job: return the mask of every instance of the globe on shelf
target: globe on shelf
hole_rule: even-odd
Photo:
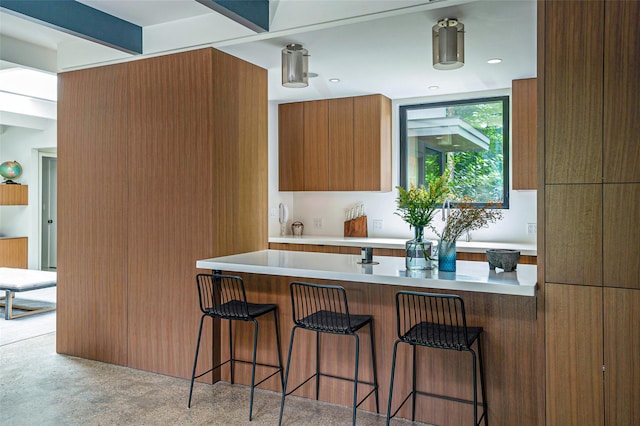
[[[0,174],[4,179],[4,184],[18,184],[14,180],[19,178],[23,171],[22,166],[16,161],[7,161],[0,164]]]

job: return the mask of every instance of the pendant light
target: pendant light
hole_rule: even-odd
[[[446,18],[440,20],[432,27],[433,49],[433,65],[435,69],[442,70],[450,70],[459,68],[464,65],[464,25],[455,18]]]
[[[308,51],[299,44],[288,44],[282,51],[282,84],[284,87],[295,88],[302,88],[308,86],[308,56],[309,58]]]

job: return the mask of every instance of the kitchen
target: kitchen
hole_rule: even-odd
[[[603,352],[601,341],[598,350],[598,340],[604,340],[602,335],[594,334],[593,336],[584,329],[584,323],[567,321],[564,320],[572,318],[564,318],[563,304],[569,304],[573,309],[577,309],[582,312],[581,304],[576,301],[584,301],[588,295],[589,301],[593,300],[596,301],[595,296],[591,294],[599,290],[602,294],[602,288],[598,289],[597,285],[602,286],[603,279],[597,277],[602,277],[602,256],[597,256],[603,254],[607,259],[611,258],[611,245],[607,239],[603,245],[602,232],[582,232],[588,224],[590,229],[593,224],[593,229],[598,229],[598,226],[605,226],[605,236],[611,231],[606,227],[610,220],[597,220],[603,218],[599,216],[590,216],[585,213],[591,213],[592,209],[584,209],[585,203],[590,203],[598,199],[594,186],[584,185],[585,193],[589,195],[588,201],[567,195],[566,189],[563,185],[567,183],[567,178],[561,174],[568,173],[573,170],[581,170],[580,168],[564,167],[553,168],[547,169],[547,176],[540,176],[539,179],[549,188],[538,188],[538,194],[527,192],[520,193],[516,192],[511,194],[511,207],[518,205],[518,197],[521,195],[529,199],[529,204],[524,203],[525,207],[519,212],[518,216],[525,218],[519,222],[513,218],[505,217],[504,225],[513,224],[513,228],[510,228],[500,239],[505,240],[514,235],[519,235],[518,241],[530,239],[534,241],[536,240],[529,236],[529,223],[538,223],[538,218],[542,227],[542,221],[546,221],[546,225],[555,233],[549,235],[562,235],[562,237],[567,237],[566,241],[571,242],[568,248],[573,254],[574,250],[579,256],[567,257],[567,246],[563,245],[565,240],[558,238],[559,239],[550,238],[548,241],[539,239],[536,243],[538,248],[537,253],[540,256],[548,255],[546,263],[538,262],[539,276],[538,284],[540,292],[538,296],[540,303],[539,302],[533,311],[526,311],[543,324],[534,327],[535,342],[544,342],[546,337],[549,341],[549,346],[545,349],[542,344],[538,346],[537,351],[543,350],[544,354],[548,360],[553,360],[553,362],[548,362],[547,378],[546,389],[542,379],[542,372],[536,369],[538,376],[542,382],[538,382],[535,386],[534,392],[537,396],[536,399],[538,403],[536,410],[530,411],[536,414],[531,418],[522,421],[533,424],[541,424],[545,415],[552,424],[552,419],[570,418],[563,415],[569,416],[573,414],[580,416],[582,411],[590,413],[590,410],[583,410],[576,408],[581,406],[579,402],[581,399],[575,396],[593,392],[593,400],[602,399],[602,392],[599,399],[598,394],[602,389],[602,356],[598,359],[598,351],[601,356]],[[276,188],[277,175],[275,172],[274,161],[277,165],[277,160],[274,155],[274,145],[277,140],[277,125],[275,125],[275,112],[277,105],[281,101],[304,100],[299,98],[292,99],[282,99],[277,102],[270,102],[268,116],[269,124],[268,128],[269,140],[269,162],[268,173],[261,171],[263,177],[268,178],[269,182],[268,200],[260,200],[264,214],[268,217],[268,231],[263,230],[259,231],[258,239],[264,240],[261,244],[265,245],[265,240],[269,237],[278,237],[280,230],[277,214],[272,214],[272,209],[277,209],[280,203],[282,203],[290,207],[291,219],[303,221],[307,227],[316,228],[314,224],[319,223],[318,229],[313,229],[310,235],[340,235],[342,228],[342,224],[344,217],[344,209],[355,204],[364,203],[367,214],[371,217],[373,226],[373,220],[382,220],[382,229],[374,229],[381,232],[377,233],[372,229],[371,236],[382,237],[388,236],[393,237],[407,238],[411,235],[406,225],[401,222],[401,220],[393,215],[395,198],[393,192],[389,193],[362,193],[352,194],[301,193],[280,193],[273,188]],[[589,351],[593,356],[583,360],[581,359],[578,364],[590,373],[583,375],[589,380],[588,383],[583,383],[581,377],[571,381],[559,380],[555,380],[554,373],[561,377],[563,372],[558,372],[552,369],[555,364],[564,365],[568,360],[561,355],[568,353],[573,354],[573,348],[569,348],[568,351],[564,349],[570,342],[569,336],[586,336],[590,339],[587,345]],[[158,349],[158,352],[162,354],[161,358],[169,365],[169,369],[168,374],[173,374],[184,377],[189,373],[184,371],[183,363],[188,365],[188,354],[166,353],[167,349],[163,344],[163,340],[160,335],[157,342],[151,342],[151,346]],[[576,75],[581,75],[583,69],[574,64],[584,64],[575,57],[571,57],[572,61],[567,65],[560,53],[560,49],[555,47],[551,41],[547,40],[546,46],[548,55],[552,55],[553,61],[544,62],[548,74],[554,76],[559,75],[552,72],[560,72],[553,67],[562,65],[575,67]],[[145,365],[153,364],[150,369],[157,368],[159,364],[154,364],[159,360],[145,360],[138,351],[142,342],[141,335],[135,334],[128,336],[130,340],[128,364],[138,368],[150,368]],[[565,22],[568,20],[575,23],[581,28],[588,27],[587,22],[591,22],[589,18],[591,15],[584,15],[574,14],[575,10],[573,10],[571,5],[564,6],[562,2],[549,2],[549,8],[553,8],[552,12],[560,13],[564,20],[557,20]],[[621,218],[623,222],[629,225],[625,229],[634,229],[633,223],[638,222],[637,214],[626,200],[633,200],[638,191],[631,191],[632,197],[623,197],[617,192],[606,195],[616,197],[615,200],[623,200],[623,206],[628,207],[628,211],[635,212],[628,217]],[[555,100],[560,103],[559,98],[564,97],[565,101],[581,94],[570,91],[570,85],[563,85],[559,83],[553,86],[554,90],[546,93],[548,97]],[[552,130],[557,131],[558,124],[554,127],[555,121],[548,118],[551,117],[561,117],[565,114],[571,114],[571,109],[559,109],[547,99],[545,104],[543,99],[541,103],[543,107],[543,113],[545,105],[549,109],[555,107],[552,114],[546,115],[542,114],[549,122],[544,121]],[[560,33],[568,37],[566,30],[562,27],[558,28],[557,22],[552,19],[553,13],[545,14],[545,2],[537,5],[543,13],[539,26],[539,30],[543,35],[544,25],[546,23],[556,31],[565,31]],[[619,290],[613,289],[609,283],[611,278],[605,277],[604,283],[608,287],[604,293],[605,300],[610,300],[612,294],[615,300],[629,301],[634,299],[626,297],[618,297],[618,293],[621,295],[626,292],[633,292],[637,293],[637,290]],[[90,353],[86,354],[87,357],[94,357],[98,355],[105,355],[109,358],[114,357],[111,362],[127,364],[127,357],[125,353],[122,359],[123,353],[103,353],[100,347],[94,347],[90,349]],[[143,289],[137,288],[129,288],[133,291],[128,294],[134,298],[129,303],[135,302],[136,300],[141,302],[150,297],[154,303],[162,303]],[[617,190],[634,190],[636,187],[637,177],[630,177],[626,176],[623,181],[625,185],[618,185],[622,188],[604,185],[604,189],[607,191],[611,188]],[[543,156],[540,158],[546,158],[547,161],[556,161],[556,165],[563,164],[561,160],[570,161],[572,160],[562,157],[562,150],[556,149],[549,149],[548,157]],[[344,96],[361,95],[371,92],[363,88],[360,93],[345,94],[345,93],[332,92],[330,96],[312,96],[311,98],[317,99],[326,98],[334,98]],[[193,320],[185,325],[171,324],[175,328],[174,333],[191,333],[194,328]],[[122,270],[122,264],[106,265],[103,271],[107,274],[106,278],[112,281],[115,277],[111,274],[117,269]],[[624,287],[633,288],[634,284],[637,285],[637,279],[629,281],[627,277],[621,274],[614,277],[614,279],[622,283]],[[106,312],[100,312],[100,315],[105,322],[117,324],[122,327],[122,323],[112,316],[115,313]],[[398,141],[396,132],[399,125],[397,117],[393,117],[392,128],[395,134],[392,141],[394,152],[397,152]],[[598,7],[604,8],[603,2],[589,3],[589,7],[586,13],[598,16],[599,11]],[[627,401],[621,394],[620,397],[613,402],[607,398],[606,404],[622,404],[622,409],[628,409],[633,405],[623,401]],[[124,343],[128,340],[126,335],[110,332],[103,334],[115,338],[116,342]],[[567,212],[564,216],[559,213],[556,216],[555,212],[562,212],[564,209],[558,209],[557,200],[562,200],[567,202],[568,208]],[[180,301],[180,306],[185,310],[195,306],[193,298]],[[233,233],[229,234],[232,239],[234,235],[245,235],[246,229],[241,228],[240,221],[233,230],[236,234]],[[458,93],[469,92],[473,92],[473,90],[465,90],[465,87],[459,87],[464,85],[467,81],[462,79],[451,84],[458,84]],[[126,290],[122,286],[110,287],[111,296],[115,295],[121,297],[121,291]],[[171,263],[172,259],[164,252],[157,258],[162,262],[166,262],[169,267],[173,267]],[[603,209],[604,219],[613,217],[619,219],[617,213],[608,209]],[[127,239],[125,235],[120,235],[110,236],[102,232],[101,237],[107,237],[107,241],[113,242],[117,242],[114,237]],[[569,182],[575,185],[576,181],[580,184],[592,184],[591,179],[586,182],[570,175]],[[540,138],[550,144],[555,140],[556,134],[547,135],[543,134]],[[81,330],[77,338],[85,338],[90,347],[93,338]],[[399,105],[402,100],[413,97],[411,95],[403,96],[393,96],[395,105]],[[588,123],[593,126],[603,121],[597,119],[598,111],[588,111],[596,117]],[[485,235],[481,233],[472,234],[472,241],[481,241],[485,240]],[[143,225],[135,216],[129,216],[128,220],[130,224]],[[176,277],[169,269],[170,276],[162,279],[175,282],[180,279]],[[606,250],[599,249],[595,252],[586,251],[584,247],[596,248],[604,245]],[[595,416],[599,418],[604,417],[604,408],[598,408]],[[580,106],[588,104],[580,98],[580,102],[576,101],[575,106],[576,110],[580,110]],[[137,314],[131,305],[128,311],[135,319],[140,320]],[[599,369],[600,381],[598,386],[597,374],[592,371],[595,364]],[[627,351],[623,351],[621,357],[615,359],[616,362],[621,360],[625,363]],[[547,285],[551,293],[554,297],[545,298],[545,292],[544,290]],[[631,370],[626,369],[625,371],[632,371],[631,377],[637,377],[637,368],[631,367]],[[612,410],[610,405],[606,405],[610,408],[606,409],[609,416],[611,413],[620,412],[620,406],[617,410]],[[140,278],[139,271],[133,271],[129,278]],[[633,401],[634,392],[637,392],[637,386],[629,388],[632,390],[629,394]],[[145,323],[141,329],[147,331],[152,330],[151,325]],[[632,9],[631,11],[627,11],[627,15],[637,16],[637,9]],[[191,347],[193,342],[189,339],[184,339],[183,343],[187,346]],[[610,321],[613,317],[607,309],[607,314],[603,320]],[[619,335],[607,333],[607,339],[613,338],[618,339]],[[518,78],[533,77],[536,73],[518,76]],[[637,81],[630,77],[629,85],[637,85]],[[569,141],[576,140],[575,136],[568,136],[564,139]],[[63,345],[73,345],[73,341],[66,341],[62,340]],[[599,37],[585,30],[579,34],[585,34],[589,33],[592,37]],[[564,323],[570,324],[568,329],[559,327]],[[548,325],[547,333],[545,336],[545,328],[544,324],[545,318]],[[622,93],[622,98],[630,104],[635,101],[628,100]],[[242,219],[246,219],[244,224],[246,226],[246,220],[252,220],[250,216],[243,216]],[[101,253],[97,253],[94,262],[99,261]],[[589,277],[585,278],[579,273],[586,271]],[[553,84],[556,80],[548,78],[548,85]],[[575,284],[587,284],[586,286],[566,285],[564,283]],[[584,46],[598,46],[598,43],[588,43]],[[468,54],[471,55],[473,51],[470,44],[468,47]],[[384,206],[384,210],[379,211],[374,206]],[[558,255],[559,255],[563,262],[554,262]],[[534,358],[541,361],[542,356],[538,353]],[[567,404],[555,404],[557,400],[565,401]],[[592,256],[596,256],[599,261],[591,262]],[[555,208],[544,209],[546,203]],[[571,362],[565,370],[574,368]],[[608,7],[615,7],[609,5],[617,3],[615,2],[607,2]],[[593,305],[602,307],[602,300],[599,305],[595,301]],[[590,54],[597,56],[598,52],[589,51]],[[139,236],[129,240],[135,243]],[[615,256],[613,259],[619,260],[623,256]],[[115,344],[116,347],[121,348],[127,346]],[[546,390],[546,409],[544,406],[545,392]],[[93,278],[93,271],[86,271]],[[616,268],[616,270],[625,271],[623,267]],[[75,296],[70,295],[69,301],[72,301]],[[391,176],[397,176],[397,171],[394,171]],[[633,316],[628,316],[632,321],[636,321]],[[585,398],[585,401],[592,401],[589,394],[589,398]],[[500,88],[495,88],[496,91],[509,86],[504,86]],[[570,130],[575,131],[578,126],[576,125]],[[567,217],[571,217],[571,222],[567,223]],[[169,283],[165,284],[167,289],[171,288]],[[498,307],[502,306],[506,308],[506,304],[498,304]],[[575,220],[574,217],[575,217],[588,220]],[[630,162],[634,161],[635,157],[631,156]],[[635,111],[638,109],[629,108],[629,111]],[[598,138],[585,138],[591,141]],[[626,167],[620,167],[620,170],[627,170]],[[198,169],[203,173],[207,173],[206,170]],[[596,280],[595,285],[590,285],[593,281],[591,280]],[[636,7],[634,6],[625,4],[625,7]],[[311,54],[316,55],[313,49],[311,49]],[[184,289],[189,288],[193,285],[190,281],[189,286]],[[113,182],[113,185],[118,185],[120,182]],[[240,208],[238,214],[244,214]],[[619,311],[621,315],[628,311]],[[539,72],[538,78],[544,77]],[[606,90],[613,90],[609,85]],[[597,135],[597,132],[590,132],[590,134]],[[628,195],[628,192],[622,192],[623,195]],[[606,348],[613,346],[607,343]],[[578,401],[577,406],[571,403]],[[155,371],[163,371],[160,367]],[[326,85],[320,89],[326,90]],[[499,419],[494,418],[494,421],[499,422]],[[548,268],[547,272],[541,267]],[[429,65],[427,59],[425,67]],[[386,90],[379,90],[384,94]],[[393,167],[397,167],[394,160]],[[536,210],[540,210],[538,214],[535,214]],[[566,265],[566,267],[562,267],[558,264]],[[557,423],[564,423],[561,419]],[[433,100],[433,97],[428,97],[429,100]],[[73,320],[73,317],[69,317],[68,320]],[[546,199],[544,195],[552,198]],[[617,369],[613,367],[614,374]],[[597,406],[604,406],[604,402],[601,404]],[[598,142],[602,145],[602,139]],[[207,196],[203,192],[202,197]],[[205,258],[201,254],[199,258]],[[575,304],[569,303],[575,300]],[[106,330],[100,330],[101,334]],[[181,250],[186,247],[180,246]],[[114,265],[116,268],[109,268]],[[553,144],[548,146],[553,148]],[[161,203],[157,205],[161,208]],[[135,231],[135,227],[130,229]],[[94,263],[94,265],[99,265],[99,263]],[[594,322],[598,322],[596,317]],[[498,227],[494,228],[497,232]],[[138,249],[143,247],[136,246]],[[629,47],[630,50],[635,47]],[[561,122],[560,118],[556,120]],[[320,219],[318,222],[314,219]],[[571,232],[572,229],[577,232]],[[168,235],[174,235],[169,232]],[[543,285],[543,282],[549,283]],[[612,324],[607,323],[609,327]],[[596,153],[597,150],[591,151]],[[80,187],[75,189],[81,190]],[[592,404],[589,403],[590,409]],[[306,43],[308,47],[310,43]],[[514,79],[513,75],[510,79]],[[266,153],[267,150],[261,152]],[[234,224],[237,222],[229,222]],[[547,260],[551,259],[551,263]],[[567,358],[571,359],[571,355]],[[637,379],[634,383],[638,383]],[[600,52],[601,57],[603,52]],[[593,63],[586,61],[589,64]],[[193,267],[193,262],[190,266]],[[609,366],[607,371],[610,371]],[[162,225],[160,223],[155,225]]]

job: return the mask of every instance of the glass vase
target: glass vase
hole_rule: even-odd
[[[456,272],[456,241],[450,241],[440,240],[438,247],[438,270],[445,272]]]
[[[416,226],[414,229],[415,238],[406,242],[406,266],[407,270],[425,270],[432,269],[431,250],[432,246],[431,242],[424,239],[424,228]]]

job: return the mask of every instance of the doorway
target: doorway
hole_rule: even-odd
[[[42,155],[41,160],[42,168],[41,197],[41,270],[56,270],[57,264],[57,158],[52,156],[46,156]]]

